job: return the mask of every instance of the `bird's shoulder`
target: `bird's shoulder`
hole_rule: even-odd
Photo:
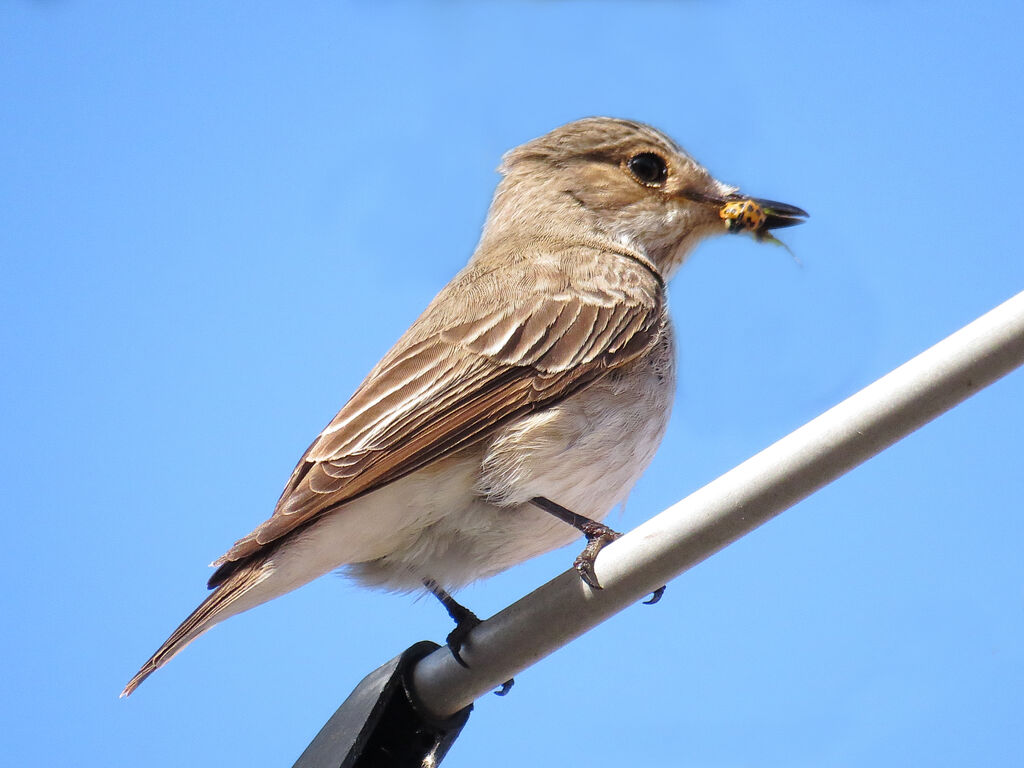
[[[468,265],[443,289],[392,351],[399,354],[403,347],[433,336],[505,364],[535,364],[539,360],[521,345],[495,346],[495,340],[526,324],[551,326],[553,334],[569,324],[586,335],[605,324],[625,316],[659,319],[666,313],[665,284],[655,267],[640,254],[612,243],[584,243],[534,236],[527,239],[502,241],[475,255]],[[579,360],[569,359],[564,363],[570,365]],[[572,346],[572,339],[565,339],[566,346]]]

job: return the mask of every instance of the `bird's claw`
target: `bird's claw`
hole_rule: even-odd
[[[602,589],[595,572],[594,565],[598,553],[609,543],[621,537],[621,534],[602,524],[591,521],[581,529],[587,539],[587,545],[574,562],[574,566],[584,583],[594,589]]]
[[[432,582],[426,586],[436,593],[442,593],[444,597],[440,596],[451,617],[456,621],[456,627],[447,635],[446,642],[453,657],[458,664],[464,668],[468,669],[470,665],[462,658],[461,651],[466,639],[472,630],[483,622],[474,613],[457,602],[449,595],[438,587],[436,583]],[[501,684],[500,688],[494,692],[497,696],[506,696],[514,685],[514,678],[510,678]]]
[[[466,610],[466,613],[458,618],[456,626],[447,636],[446,642],[451,652],[453,657],[460,666],[467,669],[470,667],[461,656],[461,650],[468,635],[481,621],[475,614],[470,611]]]
[[[667,587],[663,585],[655,590],[651,595],[651,596],[648,600],[642,601],[643,604],[648,605],[653,605],[659,602],[664,594]]]
[[[582,581],[594,589],[603,589],[596,575],[595,566],[596,556],[606,545],[623,535],[600,523],[591,521],[584,525],[581,529],[587,539],[587,545],[574,562],[574,566]],[[660,601],[667,587],[662,585],[654,591],[648,600],[643,601],[644,604],[653,605]]]

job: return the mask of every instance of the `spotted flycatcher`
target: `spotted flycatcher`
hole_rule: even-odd
[[[125,695],[210,626],[339,568],[362,584],[402,591],[428,589],[438,595],[464,628],[476,619],[446,593],[565,544],[583,532],[589,543],[575,564],[586,583],[599,589],[592,562],[600,546],[617,535],[599,522],[625,497],[651,460],[665,430],[675,388],[673,333],[667,310],[666,284],[700,239],[721,232],[748,230],[770,240],[769,230],[801,222],[806,214],[796,207],[749,198],[717,180],[668,137],[646,125],[619,119],[592,118],[570,123],[506,153],[500,168],[501,176],[476,253],[373,370],[300,459],[271,516],[216,560],[209,595],[129,681]]]

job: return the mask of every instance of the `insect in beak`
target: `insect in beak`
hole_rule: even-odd
[[[758,239],[769,237],[770,230],[793,226],[804,222],[809,215],[800,208],[791,205],[774,201],[735,195],[726,200],[720,209],[719,214],[730,233],[749,231]]]
[[[782,246],[795,257],[791,250],[781,241],[771,234],[771,230],[792,226],[803,223],[809,215],[800,208],[788,204],[762,199],[745,197],[741,195],[733,195],[726,200],[719,210],[719,215],[730,233],[749,231],[760,243],[765,241]]]

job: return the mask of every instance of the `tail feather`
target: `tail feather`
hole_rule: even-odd
[[[269,575],[261,562],[256,562],[233,572],[187,617],[126,685],[120,696],[127,697],[151,674],[166,663],[189,643],[215,624],[262,601],[237,603],[242,597]]]

